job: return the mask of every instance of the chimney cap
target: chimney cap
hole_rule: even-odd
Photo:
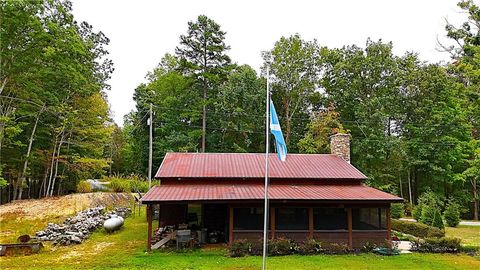
[[[351,134],[347,133],[336,133],[332,135],[331,134],[330,138],[340,136],[344,136],[351,137]]]

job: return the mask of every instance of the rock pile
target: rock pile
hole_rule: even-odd
[[[47,227],[44,230],[36,232],[34,239],[41,241],[53,241],[53,245],[63,245],[78,244],[89,237],[92,232],[103,225],[104,221],[108,219],[113,215],[120,216],[124,218],[131,214],[131,209],[126,207],[114,208],[116,209],[105,213],[104,207],[96,207],[87,209],[78,213],[76,216],[66,219],[63,224],[48,223]]]

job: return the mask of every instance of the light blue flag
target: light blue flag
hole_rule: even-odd
[[[287,150],[286,144],[283,135],[275,108],[273,103],[270,99],[270,125],[271,133],[274,135],[276,143],[275,143],[278,156],[281,161],[285,161],[286,160]]]

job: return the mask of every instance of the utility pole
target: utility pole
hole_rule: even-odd
[[[152,165],[153,145],[153,114],[152,103],[150,103],[150,107],[149,111],[150,115],[149,120],[149,156],[148,171],[149,189],[151,188],[152,176]]]

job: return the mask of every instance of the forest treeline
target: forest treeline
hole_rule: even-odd
[[[250,66],[239,64],[229,57],[230,46],[225,41],[226,31],[212,19],[202,15],[187,24],[176,48],[162,57],[158,66],[146,75],[146,82],[139,85],[134,92],[136,109],[125,116],[123,128],[119,127],[110,120],[104,92],[109,89],[106,83],[113,69],[105,48],[109,40],[100,32],[96,34],[88,24],[75,22],[71,14],[71,4],[63,1],[31,2],[3,1],[2,6],[1,77],[0,144],[4,184],[2,195],[11,198],[44,196],[73,192],[78,181],[108,174],[148,174],[149,116],[150,104],[153,109],[153,169],[158,168],[166,152],[175,151],[204,152],[264,152],[266,78],[268,69],[272,95],[290,153],[329,153],[328,137],[336,132],[349,132],[352,136],[352,163],[368,176],[369,185],[397,194],[414,204],[423,192],[432,191],[445,200],[453,199],[465,209],[465,217],[478,218],[480,158],[480,10],[472,1],[459,2],[459,6],[467,15],[463,25],[446,25],[445,42],[454,46],[438,45],[451,56],[449,63],[431,63],[424,61],[414,51],[398,56],[392,52],[393,44],[379,40],[367,40],[365,46],[347,45],[341,48],[328,48],[314,40],[306,40],[297,34],[280,38],[269,51],[262,52],[263,62],[260,73]]]

